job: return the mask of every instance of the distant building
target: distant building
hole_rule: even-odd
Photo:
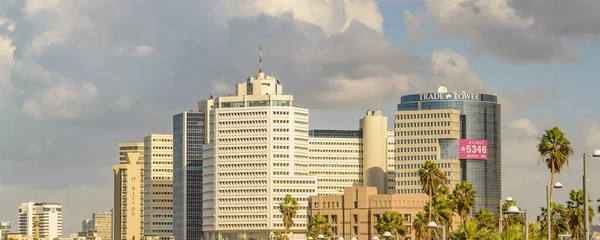
[[[143,167],[144,163],[143,158],[143,143],[119,143],[120,164],[113,166],[114,178],[114,189],[113,226],[112,231],[114,240],[140,240],[143,235]]]
[[[8,235],[11,231],[11,223],[9,222],[0,222],[0,240],[8,240]]]
[[[84,232],[87,232],[93,229],[93,220],[91,219],[87,219],[82,221],[82,230],[80,231]]]
[[[111,212],[106,212],[102,213],[93,213],[92,219],[93,221],[93,232],[95,232],[98,240],[111,240],[112,238],[112,217],[113,213]]]
[[[162,240],[168,240],[173,234],[173,134],[150,134],[144,137],[144,236],[158,236]]]
[[[337,239],[341,237],[348,239],[355,237],[359,239],[372,239],[375,235],[382,239],[382,233],[378,233],[375,227],[379,219],[384,212],[394,211],[399,213],[404,218],[404,224],[407,228],[406,240],[416,240],[412,227],[416,214],[423,211],[423,207],[429,200],[427,195],[423,194],[377,194],[377,187],[346,187],[343,195],[335,196],[311,196],[308,211],[311,218],[319,214],[323,215],[332,227],[333,239]],[[459,222],[458,217],[455,217],[454,227],[458,226]]]
[[[29,237],[33,237],[35,234],[35,225],[34,223],[36,216],[39,217],[39,238],[52,239],[62,237],[62,208],[60,204],[55,202],[45,202],[39,203],[31,202],[21,203],[19,210],[19,217],[18,234]]]

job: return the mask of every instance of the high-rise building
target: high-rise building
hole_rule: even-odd
[[[102,213],[93,213],[92,218],[92,230],[96,233],[97,239],[95,240],[111,240],[112,238],[112,212],[106,212]]]
[[[8,235],[11,231],[11,223],[9,222],[0,222],[0,240],[8,240]]]
[[[214,108],[209,113],[210,121],[205,121],[205,129],[209,129],[210,143],[203,146],[203,223],[204,239],[240,239],[242,235],[249,239],[270,238],[273,232],[284,230],[282,216],[278,209],[279,204],[288,193],[297,199],[299,208],[289,235],[290,239],[306,239],[308,197],[316,194],[316,177],[309,175],[308,109],[295,106],[291,95],[283,95],[282,86],[274,77],[265,75],[261,69],[256,76],[248,78],[246,82],[237,84],[236,94],[231,96],[222,96],[214,98]]]
[[[356,130],[334,130],[314,129],[309,131],[309,145],[310,175],[317,176],[317,195],[342,195],[345,187],[370,186],[379,187],[385,193],[395,193],[394,148],[394,141],[393,130],[387,130],[386,118],[378,111],[368,111],[365,117],[360,120],[360,128]],[[365,153],[364,145],[366,141],[379,141],[378,144],[383,143],[383,146],[370,147]],[[371,175],[373,182],[364,182],[364,172],[368,169],[378,173]],[[383,141],[369,138],[375,137],[383,138]],[[368,136],[366,140],[362,137],[366,131]],[[379,167],[381,172],[374,171]]]
[[[19,220],[18,231],[20,235],[24,235],[30,237],[34,237],[36,228],[36,219],[39,219],[38,228],[39,226],[39,237],[45,239],[52,239],[62,237],[62,208],[60,204],[55,202],[45,202],[39,203],[31,202],[21,203],[19,210]]]
[[[144,235],[149,236],[157,236],[162,240],[168,240],[173,234],[173,143],[173,134],[150,134],[144,137],[144,231]]]
[[[203,144],[207,144],[207,131],[205,131],[205,119],[209,119],[208,114],[213,100],[208,100],[200,103],[199,108],[200,112],[184,112],[173,116],[173,235],[176,240],[195,240],[203,238],[202,225],[202,154]]]
[[[435,161],[449,179],[448,184],[453,185],[461,181],[466,181],[472,184],[476,194],[476,201],[473,212],[483,209],[493,212],[498,211],[501,194],[501,108],[496,96],[487,94],[459,92],[449,92],[445,86],[441,86],[436,93],[429,93],[415,94],[403,96],[395,114],[396,148],[397,193],[403,194],[418,193],[422,192],[417,172],[427,160]]]
[[[144,163],[143,158],[143,143],[119,143],[120,164],[113,166],[114,178],[114,185],[113,230],[113,240],[137,240],[141,239],[143,232],[143,167]]]
[[[93,229],[93,220],[91,219],[87,219],[82,221],[82,226],[81,231],[83,232],[87,232]]]

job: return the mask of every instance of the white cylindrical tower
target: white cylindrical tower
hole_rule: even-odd
[[[362,155],[363,163],[363,185],[366,186],[377,187],[378,194],[383,194],[387,193],[387,184],[388,180],[387,165],[387,117],[383,116],[381,111],[372,111],[368,110],[366,114],[360,121],[360,126],[362,130],[363,138],[363,151]]]

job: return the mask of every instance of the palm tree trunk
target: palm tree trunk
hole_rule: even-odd
[[[549,189],[549,193],[550,211],[550,215],[547,216],[547,221],[550,221],[550,229],[547,230],[551,232],[552,233],[553,233],[552,229],[554,227],[552,223],[551,218],[553,212],[551,208],[553,190],[554,180],[554,164],[551,164],[551,181]],[[554,234],[551,234],[551,238],[554,239]]]
[[[428,218],[428,222],[431,222],[432,218],[432,195],[430,195],[429,198],[429,209]],[[428,234],[431,239],[433,239],[433,237],[432,230],[428,228]]]

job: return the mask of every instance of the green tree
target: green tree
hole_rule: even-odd
[[[570,141],[566,138],[564,134],[557,126],[549,130],[546,130],[544,135],[540,137],[540,141],[537,147],[540,156],[537,163],[545,163],[551,173],[550,186],[554,186],[554,175],[560,172],[563,167],[568,166],[569,161],[569,157],[574,154],[574,150],[572,146]],[[550,202],[552,202],[553,189],[550,187]]]
[[[319,213],[318,214],[311,218],[309,228],[307,235],[313,238],[313,239],[317,239],[318,234],[323,234],[326,238],[332,235],[330,223]]]
[[[428,235],[428,230],[427,226],[428,220],[427,221],[428,215],[427,214],[423,212],[419,212],[418,215],[417,213],[413,222],[413,230],[415,234],[416,239],[426,239]]]
[[[425,213],[431,217],[431,221],[434,221],[439,224],[443,224],[446,226],[446,230],[449,232],[453,221],[455,205],[448,197],[448,187],[444,186],[440,186],[437,193],[432,200],[433,203],[428,205],[424,206]],[[429,206],[432,206],[431,211]],[[435,234],[439,234],[439,232]]]
[[[453,203],[456,208],[456,212],[458,213],[461,218],[461,222],[463,222],[471,212],[475,204],[475,191],[472,185],[465,181],[455,185],[455,188],[449,198]]]
[[[490,236],[490,240],[522,240],[525,238],[522,226],[518,225],[514,225],[506,228],[501,233],[497,232],[496,232]]]
[[[383,234],[384,232],[388,231],[394,235],[404,237],[406,234],[407,229],[403,221],[404,220],[398,212],[393,211],[391,212],[385,212],[379,219],[375,227],[379,234]]]
[[[449,235],[450,238],[456,240],[474,240],[487,239],[492,232],[486,228],[481,228],[478,220],[473,218],[469,219],[463,221],[459,228],[455,231],[451,232]]]
[[[551,227],[551,235],[552,239],[557,239],[559,234],[563,234],[567,232],[569,227],[567,223],[567,213],[564,205],[551,202],[551,220],[552,218]],[[543,207],[541,209],[541,215],[537,216],[537,220],[540,224],[540,231],[541,235],[546,236],[548,232],[547,225],[547,208]]]
[[[289,230],[293,225],[294,224],[293,219],[295,216],[297,212],[298,208],[298,204],[296,199],[294,198],[289,194],[287,194],[279,205],[279,210],[283,216],[283,223],[285,230],[285,235],[287,236]]]
[[[418,171],[419,179],[421,183],[423,191],[429,196],[429,209],[432,209],[433,200],[433,196],[436,195],[440,186],[444,186],[446,184],[447,178],[443,172],[438,168],[437,164],[432,161],[426,161],[423,167]],[[428,220],[431,221],[432,219],[431,211],[428,216]]]
[[[289,236],[288,238],[287,234],[283,234],[279,231],[278,231],[274,233],[273,238],[275,240],[289,240]]]
[[[579,189],[580,190],[570,190],[570,198],[567,204],[566,216],[570,232],[571,232],[571,238],[574,240],[579,240],[583,239],[584,233],[583,234],[584,222],[583,220],[584,216],[583,210],[584,206],[584,199],[583,190]],[[589,207],[589,221],[591,222],[594,216],[594,212],[592,207]]]
[[[479,224],[479,228],[483,228],[487,229],[491,231],[494,231],[498,229],[498,217],[493,214],[485,209],[482,209],[475,214],[475,219],[477,219]]]

